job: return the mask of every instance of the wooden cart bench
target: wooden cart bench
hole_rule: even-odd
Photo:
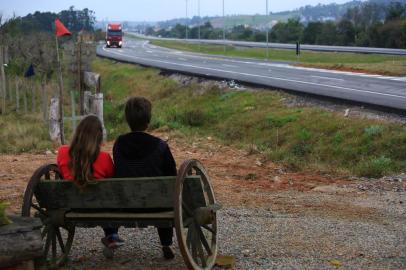
[[[73,182],[61,180],[61,175],[56,165],[52,164],[43,166],[36,170],[29,182],[25,191],[22,212],[22,216],[37,216],[41,218],[43,224],[42,235],[44,242],[43,255],[49,265],[54,266],[62,266],[66,261],[72,246],[75,231],[75,227],[122,226],[131,228],[152,226],[159,227],[175,227],[176,234],[181,252],[185,263],[188,269],[212,269],[217,255],[217,223],[216,212],[220,207],[216,203],[211,183],[206,171],[200,162],[196,160],[188,160],[182,164],[176,177],[127,178],[123,179],[108,179],[93,182],[81,191]]]

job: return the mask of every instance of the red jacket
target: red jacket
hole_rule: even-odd
[[[101,151],[95,162],[93,164],[93,175],[95,179],[100,179],[109,178],[113,177],[114,173],[114,165],[111,156],[106,152]],[[63,144],[58,150],[57,160],[57,164],[62,174],[63,179],[73,181],[73,177],[71,171],[69,167],[70,158],[69,153],[69,146]]]

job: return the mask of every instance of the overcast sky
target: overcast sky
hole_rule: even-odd
[[[0,0],[0,12],[7,16],[11,16],[14,12],[17,16],[23,16],[36,11],[47,11],[58,12],[72,5],[79,9],[88,8],[96,12],[96,16],[98,20],[103,19],[119,21],[129,20],[130,21],[158,21],[181,17],[185,17],[186,9],[186,0],[120,0],[116,1],[88,0]],[[225,0],[226,14],[248,14],[265,13],[266,0]],[[287,0],[283,1],[269,0],[270,11],[275,12],[295,9],[305,5],[315,5],[319,3],[325,4],[332,3],[344,3],[351,0]],[[210,16],[222,14],[222,0],[200,0],[201,4],[201,16],[209,15]],[[197,15],[198,5],[198,0],[188,0],[189,16]]]

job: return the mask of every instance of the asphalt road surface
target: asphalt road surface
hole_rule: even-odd
[[[97,55],[119,61],[139,64],[182,73],[232,80],[284,89],[310,94],[341,99],[402,110],[406,110],[406,77],[393,77],[346,72],[297,67],[282,63],[276,63],[250,59],[225,57],[186,52],[154,46],[147,41],[127,40],[122,48],[106,48],[102,45],[97,46]]]
[[[189,39],[163,38],[148,36],[141,35],[137,33],[125,32],[129,35],[150,40],[163,40],[185,42],[198,44],[199,43],[207,44],[220,45],[226,44],[228,46],[248,47],[255,48],[262,48],[285,49],[296,50],[296,44],[273,43],[257,42],[238,41],[228,40],[209,40],[203,39],[199,40],[195,39]],[[315,51],[328,52],[346,52],[353,53],[376,54],[402,55],[406,56],[406,49],[377,48],[371,47],[362,47],[340,46],[312,45],[301,44],[300,46],[301,50]]]

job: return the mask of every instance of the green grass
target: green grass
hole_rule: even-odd
[[[50,142],[47,125],[42,120],[40,115],[35,114],[21,115],[13,113],[8,113],[8,114],[0,116],[0,153],[11,153],[34,152],[39,152],[44,151],[47,149],[52,149],[52,143]]]
[[[11,223],[11,220],[7,217],[6,213],[6,209],[8,206],[9,205],[5,202],[0,202],[0,227],[6,225],[7,225]]]
[[[270,59],[273,61],[281,61],[294,62],[300,65],[343,70],[351,70],[398,76],[406,76],[406,56],[399,56],[371,54],[338,53],[322,52],[302,51],[299,62],[294,50],[270,49]],[[237,57],[244,57],[261,59],[265,59],[266,55],[266,49],[260,48],[252,48],[234,47],[228,46],[225,55]],[[176,41],[169,41],[155,40],[150,43],[160,46],[181,50],[195,52],[199,52],[199,44],[188,44]],[[220,45],[200,45],[200,52],[215,55],[224,55],[224,47]]]
[[[95,71],[101,73],[103,80],[103,90],[106,96],[105,105],[105,120],[110,139],[114,139],[117,135],[128,131],[124,117],[124,105],[128,96],[135,95],[147,96],[154,104],[151,129],[167,129],[179,132],[187,138],[198,136],[211,136],[225,144],[245,148],[255,145],[267,158],[295,170],[310,170],[375,177],[385,174],[401,172],[406,166],[406,128],[400,125],[372,120],[353,118],[346,118],[341,114],[335,113],[318,108],[308,107],[293,108],[285,106],[284,101],[290,95],[274,91],[224,91],[215,86],[202,89],[201,85],[184,86],[159,74],[159,70],[132,65],[116,63],[108,60],[97,60],[94,64]]]

